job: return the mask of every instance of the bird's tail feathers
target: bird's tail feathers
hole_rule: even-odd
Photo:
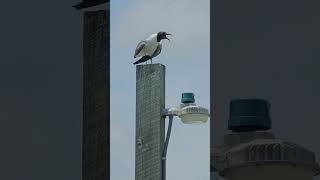
[[[144,56],[137,61],[132,64],[139,64],[144,62],[152,58],[149,56]]]

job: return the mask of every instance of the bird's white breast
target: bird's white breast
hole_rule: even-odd
[[[141,53],[139,53],[139,56],[143,56],[147,55],[151,56],[154,52],[159,44],[159,42],[157,42],[157,34],[152,34],[152,35],[148,37],[145,41],[146,41],[146,46],[143,48]]]

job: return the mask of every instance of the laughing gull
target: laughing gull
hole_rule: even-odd
[[[169,39],[169,38],[165,36],[170,35],[172,35],[171,34],[161,31],[160,32],[150,35],[147,39],[140,41],[137,46],[135,51],[134,58],[141,57],[138,61],[134,62],[134,64],[137,64],[145,62],[150,59],[152,64],[152,59],[160,54],[162,47],[161,43],[159,42],[163,39]]]

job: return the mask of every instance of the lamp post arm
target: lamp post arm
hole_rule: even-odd
[[[174,108],[163,109],[161,113],[163,116],[179,116],[181,109],[177,107],[172,107]]]
[[[173,115],[169,115],[169,121],[167,133],[165,141],[162,152],[162,180],[166,180],[166,160],[167,150],[169,142],[169,140],[171,132],[173,117]]]

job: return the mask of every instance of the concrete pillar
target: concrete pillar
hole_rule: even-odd
[[[137,65],[136,70],[136,148],[135,171],[135,180],[161,180],[161,153],[165,135],[165,120],[161,113],[162,109],[165,108],[165,66],[160,64],[149,64],[147,65]]]

